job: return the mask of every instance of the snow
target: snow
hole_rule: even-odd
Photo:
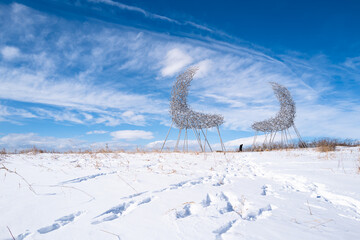
[[[111,153],[55,154],[51,153],[37,154],[18,154],[2,155],[0,159],[0,239],[12,239],[11,233],[18,239],[168,239],[344,239],[359,239],[360,233],[360,148],[344,148],[323,154],[314,149],[262,152],[225,153]]]

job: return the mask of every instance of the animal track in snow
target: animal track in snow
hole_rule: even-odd
[[[252,207],[250,203],[243,196],[239,201],[239,198],[234,194],[230,192],[221,192],[214,195],[207,194],[205,198],[201,202],[199,205],[203,208],[210,208],[215,209],[220,215],[216,217],[229,213],[235,213],[239,216],[244,220],[247,220],[251,221],[255,220],[261,216],[268,216],[271,212],[273,208],[270,204],[266,205],[265,207],[257,208]]]
[[[95,217],[96,218],[98,218],[104,216],[101,220],[97,220],[92,222],[92,224],[98,224],[105,221],[111,221],[116,219],[128,213],[136,208],[141,205],[147,204],[153,200],[153,197],[148,197],[139,201],[135,201],[133,200],[126,202],[123,203],[114,207]]]
[[[178,183],[172,184],[165,188],[158,190],[153,191],[152,193],[158,193],[171,190],[175,190],[183,188],[187,188],[195,186],[195,185],[204,184],[210,181],[212,178],[211,176],[207,176],[205,177],[201,177],[196,179],[184,181]]]
[[[261,195],[266,196],[272,196],[279,197],[279,195],[273,190],[271,185],[267,184],[263,185],[261,189],[262,189]]]
[[[62,185],[70,183],[79,183],[83,181],[87,181],[87,180],[96,178],[97,177],[105,175],[112,174],[116,173],[116,171],[108,173],[100,173],[92,175],[82,177],[73,179],[59,183],[59,185]]]
[[[65,216],[62,217],[54,221],[56,222],[54,224],[38,229],[37,232],[39,232],[41,234],[45,234],[58,229],[61,227],[66,225],[74,221],[74,219],[80,215],[82,215],[81,214],[80,210],[79,212]]]
[[[283,174],[282,176],[274,179],[283,183],[283,189],[292,191],[297,192],[305,192],[310,193],[311,197],[321,200],[330,204],[336,208],[344,210],[351,213],[352,217],[356,217],[354,218],[360,219],[360,201],[357,200],[349,196],[339,194],[335,193],[329,191],[327,185],[320,183],[314,183],[309,181],[305,177],[301,177],[301,178]]]
[[[183,208],[182,210],[176,212],[176,217],[177,219],[182,218],[184,218],[191,215],[190,206],[190,204],[186,204]]]
[[[244,216],[242,216],[242,219],[250,221],[254,221],[258,219],[260,217],[266,217],[270,215],[271,215],[272,208],[270,204],[265,207],[258,209],[258,211],[253,212],[253,211],[249,213]]]
[[[172,190],[177,189],[185,187],[189,187],[204,183],[211,179],[211,176],[206,176],[208,177],[203,177],[193,180],[184,181],[179,183],[170,185],[171,186],[167,189]]]
[[[202,201],[202,205],[203,207],[207,207],[210,206],[211,202],[211,200],[209,194],[207,194],[206,198]]]
[[[218,229],[213,231],[216,235],[216,239],[222,239],[221,235],[225,233],[230,230],[230,229],[237,220],[234,220],[230,221],[226,224],[222,226]]]
[[[17,240],[22,240],[26,238],[30,233],[31,232],[27,230],[25,233],[20,234],[14,238]],[[12,240],[12,238],[10,239]]]

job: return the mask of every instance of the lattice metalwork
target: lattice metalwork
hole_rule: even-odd
[[[176,79],[171,92],[170,107],[169,111],[172,118],[172,124],[169,130],[164,142],[161,150],[162,150],[166,142],[169,133],[174,123],[179,130],[179,133],[177,142],[175,146],[175,150],[177,150],[182,129],[186,130],[185,131],[184,144],[183,150],[187,149],[187,130],[192,129],[199,144],[201,151],[205,151],[206,142],[212,152],[212,149],[203,130],[206,129],[216,127],[220,138],[221,146],[223,151],[225,151],[225,147],[222,141],[219,129],[219,126],[223,124],[224,120],[223,116],[216,114],[209,114],[198,112],[192,110],[187,101],[190,86],[198,67],[190,67],[183,73],[179,75]],[[201,144],[202,139],[202,135],[204,138],[204,145]]]
[[[279,84],[274,82],[269,82],[272,86],[274,93],[280,104],[280,109],[276,116],[263,121],[253,123],[251,127],[256,131],[254,139],[253,148],[255,147],[257,133],[262,131],[265,135],[265,139],[263,145],[270,148],[274,141],[277,132],[281,132],[281,138],[280,145],[288,145],[292,139],[289,130],[292,126],[299,139],[300,146],[306,146],[302,139],[296,127],[294,122],[296,113],[296,107],[289,90],[285,87]]]

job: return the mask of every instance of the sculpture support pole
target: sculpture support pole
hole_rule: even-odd
[[[289,129],[287,129],[289,137],[289,141],[293,143],[290,143],[294,145],[294,142],[290,133]]]
[[[289,144],[286,128],[284,132],[285,133],[286,147],[290,146],[289,145]]]
[[[200,149],[203,153],[203,150],[202,145],[200,141],[197,133],[193,127],[192,128],[192,129],[197,140],[200,147]]]
[[[183,153],[185,150],[185,144],[187,132],[187,128],[185,128],[185,132],[183,146]]]
[[[267,146],[266,145],[267,137],[268,137],[268,133],[266,131],[265,133],[265,138],[263,143],[263,147]]]
[[[268,142],[268,146],[270,146],[272,142],[273,136],[273,132],[271,132]]]
[[[270,145],[272,137],[273,132],[270,132],[268,136],[268,141],[266,138],[267,141],[265,145],[265,147],[268,147]]]
[[[304,147],[306,147],[306,145],[302,139],[300,134],[295,126],[295,125],[294,123],[293,127],[300,141],[300,144]]]
[[[195,127],[193,127],[194,132],[195,130],[196,135],[199,140],[199,141],[201,148],[202,149],[203,149],[202,146],[201,138],[200,131],[199,133]]]
[[[204,148],[203,146],[204,152],[206,151],[205,147],[206,149],[206,141],[204,139]],[[205,139],[207,135],[207,130],[206,128]],[[200,132],[199,133],[200,135]]]
[[[252,150],[256,149],[255,148],[255,145],[257,137],[258,131],[256,131],[255,134],[252,146]]]
[[[277,132],[275,132],[271,143],[272,145],[274,143],[275,137]]]
[[[208,145],[211,152],[213,151],[207,139],[207,137],[204,133],[202,128],[201,130],[205,138],[205,140]]]
[[[182,129],[180,127],[179,132],[176,144],[174,150],[175,151],[177,151],[180,138]]]
[[[187,146],[187,153],[189,151],[188,142],[188,134],[187,136],[187,142],[186,140]]]
[[[217,129],[221,144],[222,150],[223,151],[225,152],[226,150],[221,137],[220,132],[218,124],[216,127]]]
[[[172,123],[169,129],[163,144],[160,152],[162,152],[163,149],[167,140],[168,136],[173,125],[173,120]]]

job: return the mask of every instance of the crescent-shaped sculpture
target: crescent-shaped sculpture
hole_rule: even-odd
[[[271,146],[275,138],[277,132],[281,132],[281,145],[288,144],[291,137],[289,130],[292,126],[295,132],[299,139],[300,146],[305,146],[305,143],[303,142],[294,122],[296,113],[296,107],[289,90],[285,87],[279,84],[274,82],[269,82],[272,86],[274,93],[280,104],[280,109],[276,116],[263,121],[253,123],[251,127],[256,131],[254,139],[253,147],[255,147],[256,136],[259,131],[265,133],[264,145],[268,145]]]
[[[187,144],[187,130],[192,129],[200,146],[201,151],[205,151],[205,143],[207,143],[212,152],[212,149],[203,130],[206,129],[215,127],[217,128],[220,139],[222,150],[225,151],[225,147],[222,141],[219,129],[219,126],[223,124],[224,120],[223,116],[216,114],[207,114],[199,112],[192,110],[187,101],[190,86],[192,81],[195,74],[198,69],[197,67],[190,67],[183,73],[178,76],[174,84],[171,92],[170,107],[169,111],[172,118],[172,124],[169,130],[162,147],[161,150],[162,151],[170,131],[173,124],[179,129],[179,133],[177,141],[175,146],[175,150],[177,150],[182,129],[185,129],[185,133],[184,144],[183,150],[188,149]],[[204,137],[204,146],[202,146],[201,141],[201,132]]]

